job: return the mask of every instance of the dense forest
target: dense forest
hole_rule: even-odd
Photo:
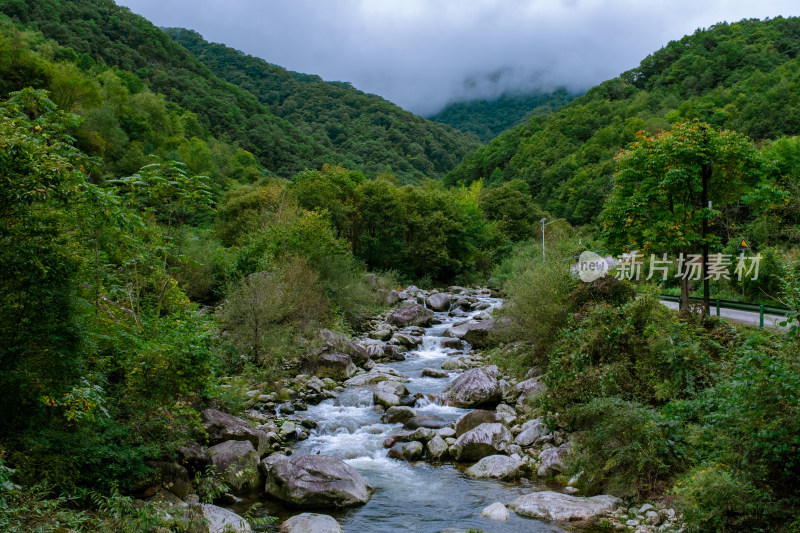
[[[552,92],[535,92],[531,94],[505,94],[490,100],[481,100],[459,101],[448,104],[445,108],[434,115],[430,116],[430,120],[447,124],[462,131],[475,133],[484,143],[489,141],[501,133],[519,124],[532,116],[546,115],[566,104],[577,96],[564,89],[560,89]]]
[[[213,407],[240,414],[253,405],[246,393],[254,388],[275,394],[311,355],[319,352],[322,329],[348,335],[364,332],[372,317],[387,307],[387,294],[402,283],[424,288],[489,283],[508,297],[490,355],[510,374],[544,370],[548,393],[520,410],[574,434],[575,459],[567,471],[585,471],[580,490],[675,501],[694,532],[709,524],[718,529],[798,531],[798,399],[796,328],[784,335],[669,312],[657,301],[659,287],[607,279],[595,285],[578,284],[566,267],[582,249],[685,251],[709,241],[715,251],[737,254],[735,242],[748,237],[764,258],[761,277],[742,286],[728,280],[714,281],[714,291],[752,300],[778,297],[796,320],[800,304],[800,123],[797,90],[800,19],[780,19],[721,24],[669,44],[638,67],[570,102],[565,92],[541,99],[532,119],[479,146],[473,137],[414,116],[344,84],[287,71],[184,30],[165,32],[109,0],[75,2],[0,0],[0,529],[9,531],[189,531],[181,516],[165,516],[153,502],[139,502],[161,485],[159,462],[175,462],[180,445],[207,442],[199,411]],[[671,240],[656,238],[632,219],[659,215],[657,237],[674,237],[673,211],[655,211],[665,197],[684,199],[686,220],[713,219],[709,236],[685,232]],[[521,109],[517,102],[483,108],[474,126],[489,132]],[[714,210],[696,209],[697,175],[713,157]],[[213,474],[191,480],[207,502],[221,495]],[[546,228],[548,260],[543,260],[541,218],[556,222]],[[638,185],[658,183],[659,189],[642,192]]]
[[[548,116],[534,116],[528,122],[502,134],[496,139],[470,156],[445,179],[448,184],[468,183],[484,177],[490,184],[519,178],[527,183],[536,202],[574,224],[588,224],[596,218],[610,189],[615,154],[636,139],[639,130],[655,133],[678,121],[697,118],[714,126],[742,132],[759,141],[800,134],[800,102],[797,89],[800,61],[798,57],[800,20],[779,18],[765,21],[747,20],[731,24],[722,23],[670,43],[641,62],[640,66],[599,85]]]
[[[477,148],[476,139],[412,114],[377,96],[364,93],[343,82],[325,82],[319,77],[289,71],[220,44],[208,43],[196,32],[179,28],[166,29],[171,37],[190,51],[219,77],[254,95],[276,116],[286,120],[320,144],[343,156],[342,164],[373,176],[388,170],[404,182],[441,177],[456,166],[465,155]]]
[[[28,25],[73,51],[77,63],[84,69],[99,63],[133,74],[130,83],[146,86],[155,93],[162,94],[168,101],[196,114],[199,123],[217,138],[223,135],[241,148],[254,154],[262,166],[277,175],[286,177],[305,168],[320,168],[323,163],[341,163],[374,175],[388,169],[404,181],[417,181],[424,176],[437,177],[452,169],[461,157],[477,146],[477,141],[458,131],[420,119],[377,97],[366,95],[343,84],[327,84],[308,76],[303,78],[225,47],[210,48],[204,60],[220,54],[225,72],[212,73],[221,63],[209,63],[210,68],[148,21],[111,1],[33,2],[2,0],[0,10],[18,23]],[[320,114],[314,122],[307,122],[310,115],[302,110],[306,105],[310,111],[328,109],[332,104],[331,120]],[[196,47],[204,45],[199,36],[184,32],[185,43]],[[242,83],[242,72],[251,77],[242,89],[227,82]],[[277,102],[269,92],[277,89]],[[243,70],[231,69],[232,62]]]

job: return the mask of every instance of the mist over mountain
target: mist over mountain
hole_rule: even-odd
[[[560,87],[579,93],[636,66],[642,58],[675,37],[725,21],[800,14],[797,2],[770,0],[756,3],[736,0],[654,2],[578,0],[555,2],[478,0],[465,3],[452,0],[429,2],[422,0],[338,0],[334,2],[237,0],[225,2],[209,0],[122,0],[123,4],[160,26],[193,28],[211,42],[219,42],[293,71],[315,74],[328,81],[346,81],[364,92],[376,94],[423,117],[439,112],[450,102],[495,98],[513,92],[548,92]]]

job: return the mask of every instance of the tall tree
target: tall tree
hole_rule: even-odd
[[[639,250],[645,253],[697,254],[705,245],[714,248],[720,246],[720,237],[712,232],[704,233],[704,223],[721,215],[721,208],[733,204],[742,204],[751,209],[759,210],[778,197],[777,192],[768,182],[769,167],[750,140],[744,134],[717,130],[699,120],[675,124],[672,130],[651,136],[639,131],[639,139],[618,155],[613,191],[607,200],[602,215],[605,235],[610,245],[618,250]],[[688,304],[689,280],[685,275],[681,280],[682,306]],[[713,209],[703,203],[704,181]]]

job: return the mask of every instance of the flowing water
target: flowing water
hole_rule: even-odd
[[[340,458],[352,466],[376,489],[370,501],[363,506],[338,511],[318,511],[335,516],[345,532],[389,532],[406,531],[432,533],[452,529],[465,531],[471,528],[488,532],[555,532],[564,530],[552,524],[518,517],[512,511],[511,519],[505,522],[494,522],[480,516],[480,510],[495,502],[508,503],[513,497],[546,487],[524,480],[517,484],[491,480],[470,478],[454,463],[432,464],[423,461],[412,463],[388,458],[382,442],[403,428],[401,424],[386,424],[381,422],[382,410],[374,407],[372,387],[347,389],[336,398],[327,400],[299,414],[316,422],[318,426],[307,440],[295,443],[293,454],[321,454]],[[439,368],[443,360],[463,352],[441,348],[442,334],[456,322],[462,322],[469,317],[451,318],[445,313],[436,313],[436,317],[444,323],[426,329],[423,343],[415,350],[407,352],[405,361],[386,363],[411,380],[406,385],[411,394],[438,395],[444,387],[458,373],[452,372],[449,379],[420,377],[424,367]],[[423,398],[414,406],[418,414],[434,414],[448,421],[454,421],[468,410],[433,403]],[[278,525],[286,518],[301,511],[285,508],[273,500],[266,500],[261,511],[279,518]],[[480,298],[494,308],[500,304],[500,300],[485,296]],[[470,312],[470,317],[489,310]]]

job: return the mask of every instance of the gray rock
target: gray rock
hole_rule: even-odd
[[[445,332],[445,336],[459,338],[469,343],[474,348],[485,348],[491,345],[491,334],[494,328],[493,320],[471,320],[449,329]]]
[[[412,408],[405,406],[392,406],[387,409],[382,419],[384,423],[390,424],[399,423],[404,423],[416,416],[416,412]]]
[[[345,386],[355,387],[359,387],[374,385],[382,381],[390,380],[393,381],[407,382],[410,380],[404,377],[396,370],[390,367],[383,365],[377,365],[366,373],[357,375],[345,381]]]
[[[530,400],[542,395],[547,389],[545,384],[537,378],[531,378],[517,384],[513,389],[513,393],[512,397],[517,400],[517,405],[524,405]]]
[[[210,504],[197,504],[192,508],[197,510],[204,520],[196,533],[250,533],[252,530],[247,520],[232,511]]]
[[[383,341],[387,341],[391,339],[393,333],[391,329],[387,328],[380,328],[372,331],[368,334],[369,338],[378,340]]]
[[[458,437],[451,449],[455,459],[459,461],[477,461],[487,456],[505,452],[512,437],[508,429],[500,423],[489,423],[480,425]]]
[[[320,455],[305,455],[289,457],[282,455],[273,455],[260,462],[266,478],[265,492],[281,500],[300,507],[315,508],[329,508],[346,507],[365,504],[370,498],[373,490],[357,471],[339,459]]]
[[[408,395],[408,391],[405,385],[400,382],[387,380],[378,383],[373,394],[375,404],[384,406],[385,407],[391,407],[400,405],[402,397]]]
[[[445,427],[448,425],[446,421],[435,415],[422,415],[409,419],[404,425],[404,429],[416,429],[421,427],[435,429],[440,429]]]
[[[192,442],[178,448],[177,452],[180,459],[180,463],[186,467],[192,477],[196,472],[205,472],[206,468],[211,465],[211,459],[206,449],[199,445],[198,443]]]
[[[192,492],[191,480],[188,470],[184,467],[175,463],[160,461],[148,461],[144,464],[160,473],[162,486],[179,498],[185,497],[188,493]]]
[[[396,333],[390,341],[400,345],[408,349],[412,349],[423,342],[421,338],[409,335],[402,333]]]
[[[441,340],[441,347],[445,349],[454,349],[461,350],[461,343],[462,343],[461,339],[455,338],[445,338]]]
[[[259,457],[252,445],[249,441],[227,441],[211,447],[208,450],[218,477],[236,491],[251,489],[260,486]]]
[[[525,423],[521,432],[514,439],[515,444],[525,447],[531,446],[538,439],[549,432],[542,419],[535,419]]]
[[[402,328],[415,325],[422,326],[426,326],[430,325],[434,317],[434,313],[430,310],[418,304],[413,304],[394,310],[387,319],[388,323],[397,327]]]
[[[292,517],[285,521],[281,526],[279,530],[280,533],[342,533],[342,529],[338,523],[333,517],[326,515],[314,513],[303,513]]]
[[[510,514],[506,506],[499,502],[496,502],[483,509],[481,512],[481,516],[494,521],[505,521],[510,518]]]
[[[498,380],[492,373],[491,367],[482,367],[469,370],[458,376],[445,387],[442,392],[442,397],[454,406],[463,408],[492,407],[499,403],[501,396]]]
[[[442,378],[448,378],[448,371],[440,370],[427,367],[422,370],[421,377]]]
[[[386,299],[386,303],[391,306],[392,306],[398,303],[401,299],[397,290],[391,290],[387,295]]]
[[[511,501],[507,506],[519,515],[524,517],[563,521],[594,521],[606,513],[615,509],[622,504],[622,500],[612,496],[606,495],[583,498],[550,491],[542,491],[521,496]]]
[[[520,477],[520,470],[524,463],[518,457],[511,457],[504,455],[491,455],[484,458],[466,470],[470,476],[478,478],[486,478],[509,479]]]
[[[388,452],[388,457],[407,461],[414,461],[420,459],[424,452],[424,446],[419,441],[412,441],[410,442],[394,444]]]
[[[456,421],[455,428],[455,436],[459,437],[465,433],[484,423],[493,423],[498,422],[495,412],[491,411],[478,409],[469,412],[463,415]]]
[[[326,346],[319,352],[312,356],[308,356],[302,366],[303,371],[315,375],[320,378],[329,378],[339,381],[347,379],[358,371],[350,355],[339,351],[330,346]],[[364,355],[364,360],[367,360],[366,351]]]
[[[207,409],[200,414],[202,422],[208,436],[209,444],[215,445],[230,440],[245,441],[249,441],[261,458],[268,450],[268,439],[265,432],[252,428],[246,421],[242,419],[215,409]]]
[[[565,467],[564,460],[569,453],[571,448],[570,442],[561,446],[542,450],[539,455],[540,466],[539,468],[538,475],[543,477],[552,471],[553,472],[559,472],[563,471]]]
[[[428,455],[431,460],[438,460],[442,459],[448,451],[448,447],[446,443],[442,437],[436,434],[427,444],[427,449]]]
[[[439,312],[448,311],[451,305],[451,298],[449,294],[445,293],[435,293],[427,297],[426,302],[429,308]]]

